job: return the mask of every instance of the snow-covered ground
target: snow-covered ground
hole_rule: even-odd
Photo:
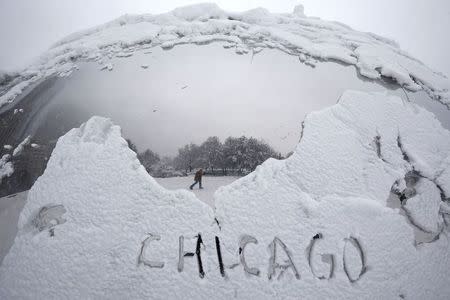
[[[199,185],[197,184],[192,191],[197,197],[197,198],[206,203],[212,207],[214,207],[214,194],[219,187],[227,185],[238,179],[238,177],[230,176],[204,176],[202,183],[203,189],[199,190]],[[158,178],[154,178],[160,185],[169,190],[185,189],[189,191],[189,187],[193,182],[193,176],[189,176],[185,177]]]

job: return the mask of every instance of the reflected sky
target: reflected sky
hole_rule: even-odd
[[[219,136],[222,140],[227,137],[245,135],[263,139],[283,154],[293,150],[299,140],[302,121],[307,113],[333,105],[344,91],[348,89],[367,91],[383,91],[405,97],[401,89],[389,89],[388,86],[358,78],[353,66],[345,66],[335,63],[320,63],[314,69],[299,62],[297,57],[291,56],[277,50],[266,49],[256,55],[236,55],[232,49],[224,49],[220,42],[207,45],[182,45],[169,50],[163,50],[159,47],[136,52],[132,57],[112,59],[114,71],[100,71],[101,66],[94,62],[79,63],[80,69],[67,78],[58,79],[53,86],[49,104],[35,117],[45,121],[33,129],[38,137],[64,125],[64,130],[77,126],[94,114],[109,117],[122,127],[123,135],[133,141],[141,151],[148,148],[162,155],[174,155],[179,147],[191,142],[200,143],[210,136]],[[450,129],[449,111],[440,104],[432,101],[422,92],[410,96],[412,100],[420,102],[429,109],[442,112],[440,117]],[[149,65],[145,70],[141,65]]]

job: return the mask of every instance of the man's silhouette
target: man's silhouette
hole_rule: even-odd
[[[194,182],[190,187],[191,191],[192,190],[194,186],[198,183],[199,183],[199,188],[202,189],[203,189],[202,184],[202,179],[203,173],[204,175],[203,169],[200,169],[195,173]]]

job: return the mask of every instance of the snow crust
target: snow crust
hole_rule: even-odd
[[[442,189],[440,183],[449,171],[450,135],[428,111],[398,98],[375,93],[346,92],[335,106],[311,114],[306,118],[301,141],[292,156],[284,161],[268,160],[254,172],[216,191],[214,210],[187,191],[167,191],[148,175],[120,134],[120,128],[107,119],[94,117],[77,129],[72,130],[59,139],[45,171],[29,192],[28,199],[19,219],[19,232],[13,246],[0,267],[0,299],[62,298],[126,298],[137,299],[160,298],[200,299],[213,298],[286,298],[327,299],[372,298],[443,299],[449,296],[450,255],[447,224],[440,222],[448,214],[445,191],[438,213],[435,206],[436,189]],[[430,196],[434,201],[424,215],[412,216],[422,225],[442,223],[442,229],[432,242],[418,245],[414,241],[413,227],[398,210],[385,207],[391,191],[404,191],[410,182],[405,179],[412,171],[421,176],[415,188],[422,204]],[[204,276],[200,276],[196,256],[185,256],[183,267],[179,272],[179,237],[184,236],[184,251],[195,252],[198,233],[202,238],[200,245]],[[45,229],[39,230],[37,218],[53,206],[56,221],[45,219]],[[214,241],[216,235],[220,238],[224,278],[221,274]],[[415,197],[408,197],[406,205],[414,204]]]
[[[14,168],[13,163],[9,160],[11,159],[11,155],[9,154],[5,154],[1,157],[0,162],[0,184],[3,179],[3,178],[11,176],[14,172]]]
[[[178,8],[168,13],[156,15],[125,15],[113,21],[69,36],[58,43],[41,56],[39,60],[21,72],[12,82],[6,83],[0,96],[0,106],[10,102],[33,82],[51,75],[69,76],[77,68],[76,61],[81,59],[98,61],[102,68],[112,71],[113,67],[109,62],[110,58],[131,56],[136,50],[159,46],[168,49],[177,45],[186,43],[203,44],[218,41],[225,41],[240,54],[251,51],[255,54],[265,48],[275,48],[292,55],[298,56],[300,61],[311,66],[323,61],[336,61],[356,66],[360,74],[368,78],[376,80],[385,77],[391,78],[410,91],[425,90],[429,95],[445,104],[450,106],[450,81],[443,75],[432,70],[400,49],[395,42],[371,33],[358,32],[342,24],[304,16],[302,5],[295,7],[293,13],[277,14],[271,13],[262,7],[239,13],[226,12],[214,4],[199,4]]]
[[[23,141],[19,143],[13,151],[12,154],[5,154],[1,157],[0,162],[0,184],[2,180],[2,179],[6,177],[10,177],[14,172],[14,165],[11,159],[21,155],[26,146],[30,144],[31,140],[31,136],[27,136]],[[3,145],[4,149],[9,151],[13,149],[13,146],[9,145]],[[18,111],[22,111],[23,113],[23,109],[19,109]],[[34,145],[38,145],[36,144],[31,144]]]

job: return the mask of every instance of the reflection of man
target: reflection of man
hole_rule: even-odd
[[[202,186],[202,179],[203,173],[204,175],[203,169],[200,168],[195,174],[194,181],[194,182],[190,187],[191,191],[192,190],[194,186],[198,183],[199,183],[199,188],[202,189],[203,189]]]

